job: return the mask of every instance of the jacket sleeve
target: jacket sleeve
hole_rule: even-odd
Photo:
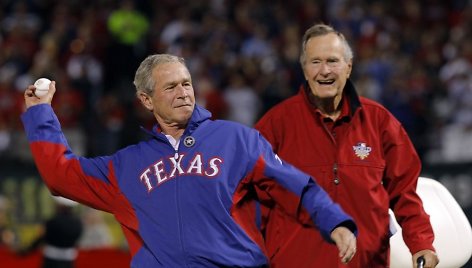
[[[21,116],[33,156],[35,162],[42,179],[54,195],[60,195],[98,209],[110,212],[114,206],[114,202],[117,202],[117,189],[116,180],[109,180],[113,175],[113,171],[111,161],[111,157],[102,157],[91,159],[82,157],[78,157],[72,153],[64,135],[61,130],[60,124],[50,105],[46,104],[41,104],[31,107]]]
[[[339,226],[346,226],[357,235],[357,227],[352,218],[344,212],[338,204],[334,203],[325,191],[308,175],[282,160],[277,155],[273,153],[271,146],[257,131],[257,137],[249,140],[255,143],[248,142],[249,146],[248,149],[255,164],[251,176],[257,191],[263,191],[268,196],[286,213],[304,224],[311,225],[315,225],[327,241],[332,242],[330,235],[333,229]]]
[[[402,228],[403,239],[412,254],[424,249],[434,250],[433,244],[434,236],[433,230],[429,220],[429,216],[424,210],[422,202],[416,191],[418,179],[421,169],[421,163],[415,149],[406,132],[399,122],[391,115],[386,119],[382,121],[384,122],[382,137],[385,159],[387,164],[384,177],[384,184],[388,192],[390,200],[390,207],[393,211],[399,224]]]

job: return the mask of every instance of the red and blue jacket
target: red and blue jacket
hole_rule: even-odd
[[[346,225],[356,232],[355,223],[309,176],[283,161],[273,153],[271,145],[255,130],[233,122],[209,119],[211,114],[203,108],[196,106],[190,121],[182,137],[178,150],[174,149],[157,125],[149,132],[152,138],[117,151],[114,155],[91,158],[81,157],[73,154],[61,129],[60,124],[50,105],[40,104],[29,108],[22,117],[34,159],[43,180],[53,194],[57,194],[95,208],[112,213],[120,224],[128,242],[132,256],[131,267],[262,267],[268,265],[268,258],[258,224],[258,202],[272,202],[302,223],[316,227],[329,242],[330,231],[340,225]]]

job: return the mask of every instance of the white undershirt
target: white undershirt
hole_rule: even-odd
[[[175,150],[176,151],[178,151],[179,143],[180,143],[180,139],[176,140],[170,135],[164,135],[166,136],[168,140],[171,144]]]

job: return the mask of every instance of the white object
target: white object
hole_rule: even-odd
[[[39,79],[35,81],[34,86],[36,87],[35,94],[37,97],[41,97],[46,95],[49,89],[49,86],[51,82],[52,81],[46,78],[39,78]]]
[[[66,198],[61,196],[53,196],[53,200],[58,204],[63,206],[72,207],[76,206],[78,204],[77,202]]]
[[[439,182],[431,178],[420,177],[418,181],[417,192],[422,200],[425,211],[429,214],[435,237],[433,244],[440,260],[437,268],[458,268],[463,266],[470,258],[472,254],[472,228],[463,210],[449,191]],[[390,268],[403,268],[412,267],[412,256],[402,238],[402,229],[395,220],[395,222],[398,232],[390,238],[390,244],[391,248],[390,257]],[[392,214],[394,212],[388,211]]]

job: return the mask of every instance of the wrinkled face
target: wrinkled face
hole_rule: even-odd
[[[306,81],[307,80],[311,90],[315,97],[322,99],[341,97],[346,81],[349,77],[352,69],[352,60],[347,61],[345,58],[345,47],[339,37],[334,32],[326,35],[313,37],[307,41],[306,46],[305,56],[306,61],[302,67]]]
[[[186,125],[192,114],[195,104],[195,97],[190,74],[187,68],[182,64],[178,62],[159,64],[153,71],[153,77],[156,82],[153,92],[150,96],[146,94],[142,93],[140,98],[143,104],[148,110],[152,111],[157,120],[160,125],[164,124]]]

